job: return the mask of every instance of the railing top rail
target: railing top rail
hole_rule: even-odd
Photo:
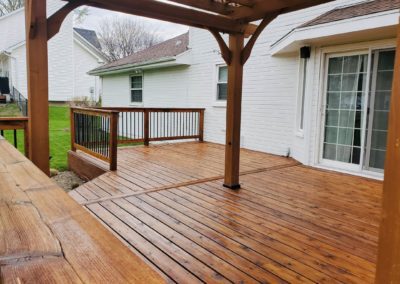
[[[70,110],[76,113],[90,114],[97,115],[101,115],[101,114],[109,116],[113,114],[113,113],[117,113],[119,112],[115,110],[105,109],[93,108],[75,107],[71,107]]]
[[[154,108],[152,107],[148,108],[128,107],[99,107],[94,109],[106,110],[123,111],[141,112],[145,111],[158,112],[180,112],[185,111],[183,112],[198,111],[203,111],[206,109],[204,108]]]
[[[28,117],[0,117],[0,121],[28,121]]]

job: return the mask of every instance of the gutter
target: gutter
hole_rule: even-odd
[[[152,65],[169,62],[176,61],[176,56],[172,57],[166,57],[158,59],[158,60],[143,62],[132,64],[127,64],[127,65],[111,67],[106,69],[101,70],[97,70],[95,69],[88,72],[89,75],[108,75],[122,73],[132,71],[132,69],[135,69],[141,67],[149,67],[146,69],[150,69]],[[157,67],[159,66],[155,66],[153,67]]]

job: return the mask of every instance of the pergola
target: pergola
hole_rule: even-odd
[[[228,89],[226,131],[225,172],[224,186],[234,189],[240,188],[239,179],[240,137],[243,67],[250,56],[253,47],[257,39],[266,26],[278,15],[331,1],[332,0],[166,0],[162,1],[152,0],[64,0],[67,4],[48,18],[46,12],[46,0],[26,0],[26,25],[29,105],[29,147],[30,159],[45,173],[49,174],[48,93],[48,58],[47,41],[57,34],[64,19],[74,9],[83,5],[127,13],[176,23],[209,30],[215,38],[221,50],[221,54],[228,66]],[[383,216],[381,227],[376,283],[400,283],[400,79],[400,56],[397,55],[389,124],[388,144],[385,170]],[[225,42],[220,33],[229,34],[229,43]],[[255,26],[253,22],[262,20]]]

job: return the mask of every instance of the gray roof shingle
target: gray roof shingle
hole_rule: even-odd
[[[400,8],[400,0],[374,0],[360,3],[355,5],[344,7],[339,7],[328,12],[300,26],[299,28],[312,26],[337,21],[348,19],[386,11],[398,9]]]
[[[101,51],[101,45],[97,36],[96,32],[93,30],[84,29],[80,28],[74,28],[74,32],[75,31],[87,41],[96,48],[100,51]]]
[[[129,66],[135,64],[139,64],[143,62],[153,61],[158,59],[172,57],[176,56],[188,50],[189,40],[189,33],[187,33],[180,35],[176,37],[155,45],[126,57],[104,65],[93,70],[89,72],[107,71],[109,69],[117,69]]]

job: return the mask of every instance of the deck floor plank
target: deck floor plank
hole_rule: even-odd
[[[119,151],[118,170],[104,174],[72,192],[71,196],[85,207],[136,253],[173,281],[180,283],[216,282],[313,283],[373,283],[374,279],[381,200],[382,182],[299,165],[295,160],[242,149],[241,162],[241,190],[233,191],[223,187],[224,153],[223,145],[189,142],[158,145],[147,147],[129,147]]]

